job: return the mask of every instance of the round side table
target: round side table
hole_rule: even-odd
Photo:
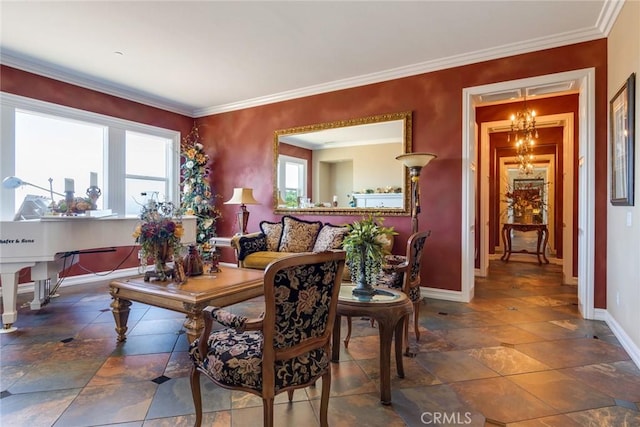
[[[386,405],[391,403],[390,357],[391,347],[395,330],[395,349],[397,376],[404,379],[403,356],[402,352],[403,340],[403,330],[404,322],[413,311],[413,305],[406,295],[402,292],[387,288],[380,288],[378,293],[370,298],[356,297],[351,293],[356,286],[343,284],[340,291],[332,340],[332,362],[338,362],[340,349],[341,316],[364,316],[372,318],[378,321],[379,329],[379,350],[381,402]]]

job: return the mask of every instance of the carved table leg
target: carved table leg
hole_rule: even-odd
[[[379,323],[379,329],[380,375],[381,403],[388,406],[391,402],[390,362],[391,344],[395,327],[388,316],[385,318],[381,318],[377,319]],[[403,326],[402,322],[398,321],[401,331]],[[402,345],[402,340],[400,337],[400,352]],[[402,338],[402,330],[399,335]],[[400,354],[400,359],[403,357]]]
[[[538,229],[537,232],[537,249],[536,253],[538,261],[538,264],[540,265],[542,264],[541,255],[541,246],[543,238],[544,230],[542,229]]]
[[[112,291],[113,299],[111,304],[112,312],[116,325],[115,330],[118,336],[117,338],[117,342],[122,342],[126,341],[127,323],[130,310],[131,303],[130,301],[118,298],[115,292]]]
[[[202,313],[202,310],[194,310],[187,313],[187,317],[183,325],[186,331],[187,337],[189,344],[194,343],[195,339],[199,337],[201,333],[204,328],[204,321]]]
[[[549,232],[547,228],[545,226],[542,231],[544,235],[542,250],[542,256],[546,264],[549,264],[549,261],[546,256],[546,250],[548,243],[549,236]]]
[[[395,345],[395,350],[396,364],[397,374],[399,378],[404,378],[403,356],[403,348],[406,343],[406,351],[404,354],[408,357],[415,357],[415,354],[410,352],[408,340],[405,344],[404,340],[408,335],[404,333],[405,329],[406,322],[409,322],[411,316],[407,315],[401,317],[397,322],[395,329],[394,335]]]
[[[501,235],[504,249],[503,247],[504,252],[501,258],[502,261],[508,262],[511,252],[511,231],[505,225],[502,230],[502,237]]]

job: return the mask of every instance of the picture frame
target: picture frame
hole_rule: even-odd
[[[634,186],[635,112],[635,74],[633,72],[610,101],[610,201],[613,206],[634,206]]]

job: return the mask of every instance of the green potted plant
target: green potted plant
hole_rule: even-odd
[[[357,284],[352,293],[357,296],[371,297],[375,292],[373,285],[382,267],[384,256],[388,253],[385,249],[385,240],[388,236],[397,235],[393,228],[382,226],[383,218],[377,218],[372,215],[348,225],[349,231],[343,241],[343,248],[346,252],[346,261],[351,273],[352,282]]]

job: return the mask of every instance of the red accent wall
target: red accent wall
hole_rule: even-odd
[[[250,206],[249,230],[256,230],[260,220],[279,218],[273,212],[273,132],[277,129],[409,110],[413,112],[413,150],[435,152],[439,157],[423,170],[420,178],[422,209],[419,219],[420,228],[433,230],[426,246],[422,274],[424,286],[453,290],[461,290],[461,188],[462,92],[464,88],[585,68],[595,68],[595,164],[595,307],[606,308],[606,274],[607,134],[607,39],[592,41],[503,58],[304,98],[199,118],[200,133],[208,153],[213,160],[211,181],[215,191],[222,196],[218,203],[223,215],[217,226],[218,235],[230,235],[236,230],[234,206],[221,204],[231,195],[233,187],[253,187],[255,197],[263,204]],[[3,67],[1,90],[174,129],[189,130],[192,121],[185,117]],[[411,230],[410,218],[406,217],[388,217],[384,225],[393,226],[399,231],[393,252],[400,253]],[[353,221],[354,217],[320,217],[324,221],[336,223]]]
[[[118,118],[178,131],[183,135],[187,135],[193,124],[193,118],[188,117],[95,91],[26,72],[6,66],[0,64],[0,91],[40,100]],[[87,274],[87,270],[96,272],[109,271],[113,269],[134,267],[138,265],[137,250],[133,247],[120,247],[114,252],[81,255],[79,263],[83,268],[76,265],[64,271],[60,276],[69,276]],[[24,270],[20,274],[18,282],[22,283],[31,281],[28,271]]]
[[[207,145],[213,147],[213,180],[224,197],[230,195],[234,186],[250,186],[254,188],[254,196],[264,204],[251,207],[249,230],[256,230],[260,219],[275,220],[271,205],[273,184],[271,173],[273,160],[272,145],[274,131],[298,126],[409,110],[413,112],[413,151],[435,152],[439,157],[423,170],[420,178],[422,209],[419,219],[420,228],[433,230],[426,246],[422,274],[423,284],[430,287],[453,290],[461,290],[461,178],[462,94],[463,88],[592,67],[596,70],[595,94],[596,112],[595,134],[596,188],[595,297],[596,307],[603,308],[606,303],[606,157],[606,127],[607,119],[606,74],[607,46],[606,39],[593,41],[478,63],[319,95],[200,118],[201,135]],[[400,234],[396,240],[394,252],[402,252],[411,228],[409,217],[388,217],[384,224],[394,226]],[[219,234],[232,233],[235,228],[232,209],[222,205],[223,218],[218,225]],[[320,219],[336,223],[352,221],[354,217],[325,217]]]

